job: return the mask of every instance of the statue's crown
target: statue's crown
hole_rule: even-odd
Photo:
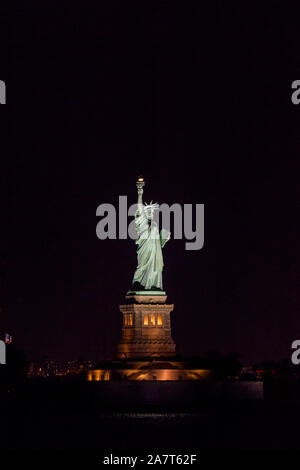
[[[144,210],[147,211],[152,209],[153,210],[157,210],[159,208],[159,204],[157,203],[153,203],[153,201],[151,201],[150,204],[144,203]]]

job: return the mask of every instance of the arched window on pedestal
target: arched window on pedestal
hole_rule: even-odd
[[[125,314],[124,317],[124,324],[126,327],[130,327],[133,326],[133,315],[131,314]]]

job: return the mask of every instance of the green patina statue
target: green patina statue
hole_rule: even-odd
[[[163,228],[159,234],[157,222],[153,219],[154,211],[159,208],[158,204],[143,204],[142,196],[145,183],[143,178],[139,177],[137,182],[138,198],[137,209],[135,215],[135,222],[137,234],[137,257],[138,263],[133,280],[132,290],[139,291],[143,291],[147,290],[154,291],[163,291],[162,278],[163,262],[162,249],[170,237],[170,232]]]

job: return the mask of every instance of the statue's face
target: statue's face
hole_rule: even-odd
[[[153,219],[154,209],[150,208],[151,209],[148,209],[145,211],[147,219],[150,220],[152,220]]]

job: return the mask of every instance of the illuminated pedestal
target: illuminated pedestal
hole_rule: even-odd
[[[119,358],[165,357],[171,357],[175,355],[176,346],[171,336],[171,331],[170,314],[173,310],[174,304],[166,304],[166,296],[164,292],[148,291],[128,292],[125,304],[119,306],[121,312],[123,316],[122,337],[117,349],[117,354]]]

